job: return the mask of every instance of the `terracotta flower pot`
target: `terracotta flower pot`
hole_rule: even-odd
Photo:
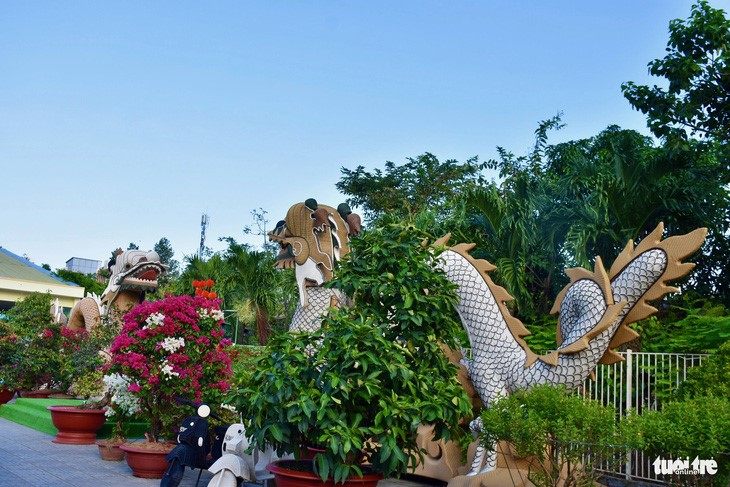
[[[94,443],[99,447],[99,453],[102,460],[107,461],[122,461],[125,456],[125,452],[120,447],[123,441],[115,440],[98,440]]]
[[[308,460],[280,460],[274,462],[267,466],[267,469],[274,474],[277,487],[336,487],[336,485],[342,485],[356,487],[376,487],[377,483],[384,478],[381,474],[368,473],[364,473],[363,477],[354,476],[344,481],[344,484],[335,484],[333,478],[329,478],[327,482],[323,483],[321,477],[313,473],[312,462]]]
[[[320,448],[309,446],[300,446],[300,460],[313,460],[315,456],[319,453],[324,453],[326,450]]]
[[[159,479],[163,477],[165,471],[169,465],[165,458],[170,451],[174,448],[174,445],[166,443],[156,443],[141,442],[121,444],[120,448],[125,452],[126,461],[134,476],[142,478]]]
[[[19,391],[19,396],[23,398],[47,398],[58,391],[53,391],[49,389],[42,389],[40,390],[23,390]]]
[[[95,444],[97,431],[104,425],[105,419],[105,411],[102,409],[81,409],[76,406],[48,406],[47,409],[51,411],[51,418],[54,425],[58,430],[56,437],[52,442],[63,444],[74,444],[78,445],[91,444]]]
[[[5,389],[0,389],[0,404],[4,404],[8,402],[13,398],[15,394],[15,390]]]

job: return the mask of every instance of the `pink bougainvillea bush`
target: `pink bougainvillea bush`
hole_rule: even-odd
[[[214,408],[222,402],[224,394],[230,387],[229,381],[232,376],[230,355],[231,341],[225,338],[222,327],[223,313],[220,309],[220,301],[199,296],[167,296],[161,301],[141,303],[125,314],[121,333],[114,341],[110,350],[112,358],[107,371],[108,375],[122,378],[127,390],[112,398],[111,407],[122,416],[136,410],[139,416],[150,423],[148,437],[150,441],[173,438],[175,428],[184,417],[193,413],[185,406],[176,403],[175,398],[182,397],[197,402],[205,401]]]

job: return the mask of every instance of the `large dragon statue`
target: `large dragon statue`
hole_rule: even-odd
[[[142,302],[146,293],[155,291],[158,286],[158,280],[166,271],[166,267],[161,263],[160,256],[154,251],[128,250],[117,254],[109,263],[108,268],[111,274],[106,288],[100,297],[95,295],[85,297],[72,308],[66,326],[72,329],[84,329],[91,330],[100,323],[102,317],[114,309],[125,312],[133,306]]]
[[[598,363],[614,363],[623,359],[613,349],[634,339],[639,335],[627,325],[653,315],[658,310],[647,303],[678,290],[666,284],[687,274],[695,264],[682,262],[700,247],[706,235],[706,229],[699,229],[685,235],[672,237],[662,240],[663,228],[662,223],[636,246],[630,241],[607,272],[598,256],[593,272],[580,268],[566,270],[570,283],[559,293],[552,312],[559,312],[557,335],[558,350],[541,357],[532,352],[522,338],[530,333],[519,320],[511,316],[504,303],[512,298],[503,288],[494,284],[487,273],[496,268],[486,261],[473,259],[468,252],[474,245],[456,245],[442,253],[443,267],[449,279],[458,285],[459,304],[457,309],[470,340],[472,358],[463,361],[471,381],[480,399],[487,408],[501,395],[507,395],[518,389],[545,383],[562,384],[570,391],[583,384]],[[478,446],[468,474],[473,475],[494,469],[496,465],[496,449]],[[478,433],[483,426],[478,417],[470,424],[472,431]],[[445,246],[448,237],[435,244]]]
[[[571,282],[558,294],[552,313],[559,312],[556,352],[537,356],[523,340],[530,332],[520,321],[509,313],[505,303],[513,299],[505,289],[493,283],[488,273],[496,268],[485,260],[473,258],[469,253],[475,244],[459,244],[448,248],[449,235],[435,242],[433,247],[443,247],[440,263],[449,280],[458,285],[459,302],[457,310],[470,341],[471,355],[467,360],[457,351],[450,358],[463,364],[459,379],[488,409],[498,397],[543,383],[562,384],[569,390],[580,387],[599,363],[613,363],[623,359],[612,350],[629,342],[639,335],[627,325],[652,315],[658,310],[647,303],[677,290],[667,284],[687,274],[695,264],[682,262],[700,248],[706,235],[706,229],[698,229],[688,234],[662,239],[664,230],[662,223],[636,246],[630,240],[607,272],[600,257],[596,258],[593,271],[579,268],[565,270]],[[336,211],[313,200],[291,206],[286,218],[268,236],[282,245],[278,266],[284,268],[295,268],[300,295],[300,301],[290,329],[316,329],[329,306],[347,304],[347,298],[319,285],[332,277],[334,263],[348,252],[348,236],[356,236],[360,229],[359,218],[342,205]],[[497,466],[496,447],[476,446],[469,468],[457,467],[459,455],[446,445],[430,441],[429,430],[422,425],[418,444],[428,452],[419,473],[445,480],[467,473],[457,485],[480,485],[480,479]],[[469,426],[477,436],[483,426],[478,417]]]

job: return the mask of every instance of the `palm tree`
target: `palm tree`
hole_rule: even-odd
[[[232,300],[237,300],[239,305],[250,307],[255,317],[258,341],[260,345],[265,345],[271,332],[270,316],[278,304],[280,292],[280,275],[274,267],[276,257],[269,252],[253,250],[247,245],[238,243],[229,239],[229,246],[225,254],[225,262],[228,268],[225,279]]]
[[[672,232],[687,231],[704,224],[696,218],[706,212],[704,196],[711,188],[714,177],[703,164],[687,152],[676,152],[663,147],[655,147],[651,139],[631,130],[623,130],[616,126],[610,126],[596,137],[556,145],[549,149],[546,171],[555,175],[550,192],[555,203],[549,211],[550,219],[563,227],[565,234],[564,254],[576,265],[588,266],[596,255],[601,255],[607,264],[631,238],[635,240],[653,229],[660,221],[664,221]]]

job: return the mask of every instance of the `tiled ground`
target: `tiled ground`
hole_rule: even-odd
[[[146,487],[159,486],[159,480],[134,478],[126,462],[107,462],[100,459],[97,445],[60,445],[52,442],[53,436],[33,430],[0,417],[0,487],[98,487],[102,486],[121,487]],[[379,487],[419,487],[424,484],[403,480],[384,480],[379,483]],[[194,487],[198,471],[187,470],[180,487]],[[205,487],[212,476],[209,472],[203,471],[199,486]]]

